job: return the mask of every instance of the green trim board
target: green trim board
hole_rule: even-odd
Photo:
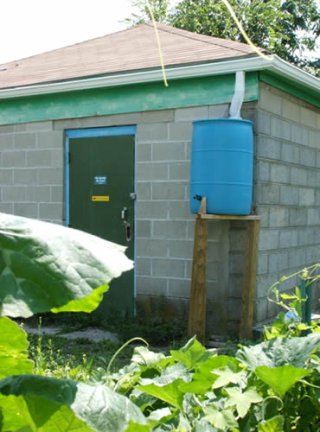
[[[281,78],[276,74],[269,71],[261,71],[259,74],[259,79],[267,84],[271,85],[273,87],[283,91],[289,94],[313,105],[320,108],[320,90],[317,94],[314,89],[310,89],[296,84],[292,81],[285,80]]]
[[[231,101],[234,92],[235,74],[204,77],[188,79],[171,80],[168,88],[161,82],[156,82],[87,90],[10,99],[0,101],[0,125],[50,120],[87,117],[101,115],[109,115],[125,113],[188,107],[193,106],[209,105],[227,103]],[[259,81],[257,72],[246,73],[246,86],[245,101],[254,101],[259,99]]]

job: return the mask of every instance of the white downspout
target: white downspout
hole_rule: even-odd
[[[236,118],[241,119],[241,115],[240,115],[242,104],[244,99],[245,91],[245,72],[243,71],[240,71],[236,72],[235,84],[235,88],[229,111],[229,117],[232,118]]]

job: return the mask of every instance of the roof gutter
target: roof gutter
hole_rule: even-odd
[[[260,57],[254,57],[230,60],[219,61],[194,65],[166,67],[167,80],[227,74],[235,73],[239,71],[250,71],[267,70],[272,71],[285,78],[298,83],[313,90],[320,91],[320,79],[319,79],[288,63],[275,56],[270,56],[270,60]],[[82,78],[82,79],[64,81],[53,83],[47,83],[0,90],[0,99],[6,99],[56,93],[120,86],[134,84],[153,82],[162,80],[162,74],[160,69],[153,69],[148,71],[142,71],[117,74],[99,77]]]

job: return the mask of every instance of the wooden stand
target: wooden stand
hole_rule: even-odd
[[[190,337],[196,335],[199,341],[204,342],[205,338],[206,316],[206,277],[207,255],[208,225],[208,221],[235,220],[243,221],[247,222],[247,234],[244,265],[244,284],[242,292],[242,298],[241,315],[239,336],[242,338],[252,338],[252,330],[256,282],[256,273],[260,217],[255,215],[243,216],[206,214],[206,198],[202,198],[199,212],[196,217],[192,272],[188,327],[188,334]]]

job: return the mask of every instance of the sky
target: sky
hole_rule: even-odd
[[[24,58],[36,54],[87,40],[124,29],[128,26],[123,21],[135,11],[131,0],[0,0],[0,64],[13,60]],[[177,1],[172,0],[173,5]]]

